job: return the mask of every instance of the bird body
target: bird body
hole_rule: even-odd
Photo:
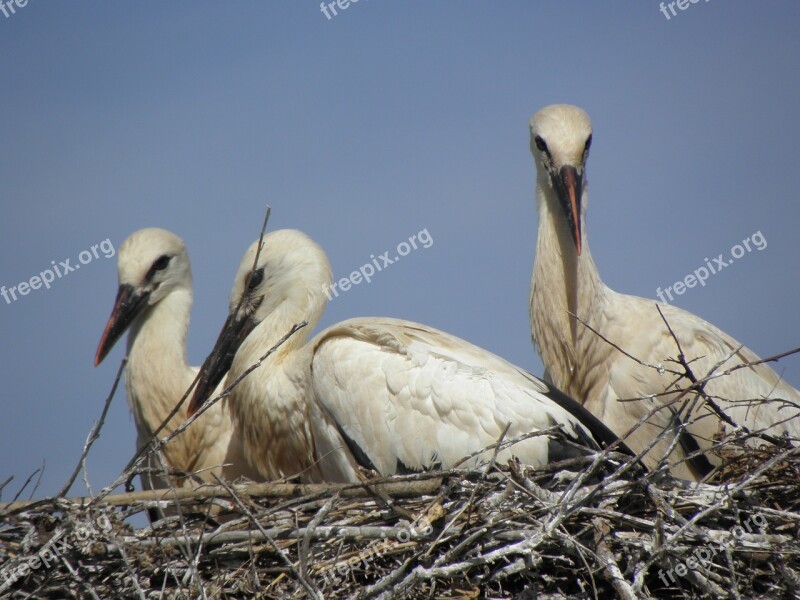
[[[530,309],[532,337],[551,381],[623,436],[645,418],[648,422],[625,439],[636,453],[647,447],[659,433],[675,424],[671,411],[661,408],[691,384],[668,371],[681,371],[681,367],[670,360],[678,357],[679,349],[664,320],[670,325],[696,379],[759,360],[756,354],[710,323],[682,309],[651,300],[615,292],[602,283],[590,250],[584,221],[587,202],[585,167],[592,134],[591,124],[585,112],[571,105],[553,105],[540,110],[531,120],[531,148],[537,167],[538,234],[531,286]],[[704,389],[734,422],[755,431],[800,437],[800,393],[785,382],[769,367],[763,364],[741,368],[728,375],[710,380]],[[704,401],[698,399],[681,417],[696,442],[705,450],[732,431]],[[674,436],[668,433],[646,458],[644,463],[651,468],[670,452]],[[697,470],[681,463],[686,453],[677,447],[669,459],[677,476],[699,478]],[[713,453],[706,457],[714,464],[720,463]]]
[[[508,423],[507,438],[560,425],[580,450],[565,442],[544,435],[526,439],[499,453],[498,461],[513,455],[534,466],[593,450],[615,437],[578,405],[538,379],[494,355],[463,340],[427,326],[391,318],[357,318],[330,326],[307,343],[303,330],[291,337],[231,392],[230,403],[237,434],[241,435],[246,455],[264,478],[273,479],[300,474],[307,481],[357,481],[360,467],[386,474],[454,466],[459,460],[498,441]],[[249,367],[298,322],[318,323],[327,302],[325,292],[332,279],[329,263],[322,249],[298,230],[279,230],[266,235],[256,264],[257,242],[251,246],[241,263],[230,299],[231,315],[214,352],[204,364],[190,410],[195,410],[207,395],[202,387],[216,385],[215,371],[228,368],[220,357],[232,356],[232,348],[237,348],[230,367],[229,382]],[[473,465],[491,458],[491,450],[465,463]],[[586,421],[569,411],[575,409]]]
[[[122,335],[128,330],[125,388],[137,430],[137,449],[144,447],[193,383],[198,369],[187,364],[185,343],[192,300],[192,280],[188,254],[182,239],[164,229],[148,228],[136,231],[120,246],[118,259],[119,291],[110,317],[97,350],[94,364],[99,364]],[[244,465],[239,449],[230,443],[232,424],[222,405],[218,403],[163,448],[168,468],[185,473],[196,473],[202,481],[215,482],[215,476],[223,476],[223,463],[234,462],[224,470],[225,478],[234,479],[241,475],[254,475]],[[176,485],[189,485],[189,479],[181,476],[167,478],[160,474],[163,470],[156,457],[151,454],[148,463],[148,473],[141,476],[144,489],[154,489]],[[185,411],[178,411],[168,422],[158,437],[165,437],[175,431],[185,420]]]

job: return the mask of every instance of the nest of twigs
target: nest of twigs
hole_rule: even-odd
[[[616,454],[601,453],[582,461],[533,469],[514,464],[491,464],[476,470],[429,473],[349,485],[300,485],[288,483],[211,487],[111,495],[89,506],[90,499],[59,499],[0,505],[0,597],[259,598],[795,598],[800,588],[800,514],[800,462],[797,451],[771,447],[741,454],[725,473],[738,477],[723,484],[685,484],[662,472],[645,474]],[[133,514],[155,508],[174,513],[136,531],[125,520]]]

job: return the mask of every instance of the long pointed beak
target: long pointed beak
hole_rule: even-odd
[[[580,217],[581,213],[581,204],[583,181],[576,168],[571,165],[565,165],[552,178],[553,184],[573,238],[578,256],[580,256],[582,248],[582,237]]]
[[[237,350],[255,326],[256,322],[248,316],[238,316],[230,315],[223,326],[214,348],[204,362],[200,370],[197,383],[187,409],[188,416],[192,416],[213,393],[219,383],[223,379],[230,368]]]
[[[119,287],[114,306],[99,343],[95,357],[95,366],[99,365],[118,340],[141,312],[147,305],[149,292],[137,291],[131,284],[123,284]]]

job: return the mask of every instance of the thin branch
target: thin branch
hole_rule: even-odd
[[[290,331],[286,334],[262,356],[232,383],[226,387],[224,391],[217,396],[209,399],[190,417],[171,434],[165,438],[152,442],[152,448],[143,447],[131,460],[117,479],[111,484],[102,489],[95,499],[96,503],[108,495],[122,483],[127,480],[134,469],[139,468],[148,453],[162,448],[199,418],[217,402],[227,397],[236,386],[248,375],[257,368],[296,332],[306,326],[306,321],[293,325]],[[188,396],[188,389],[184,399]],[[176,406],[176,410],[183,401]]]
[[[116,392],[127,362],[127,357],[121,361],[110,391],[105,401],[99,420],[94,424],[85,444],[77,465],[67,482],[55,496],[62,499],[68,493],[81,470],[85,465],[85,461],[94,442],[98,439],[113,398]]]

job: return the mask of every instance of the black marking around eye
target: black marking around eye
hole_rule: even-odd
[[[537,134],[534,139],[535,144],[538,149],[543,152],[550,156],[550,153],[546,143],[542,137]]]
[[[151,281],[157,272],[165,270],[170,263],[171,257],[166,255],[162,255],[153,263],[148,272],[146,276],[146,281]]]
[[[252,291],[256,288],[262,283],[264,275],[264,270],[262,266],[261,268],[257,269],[247,276],[246,283],[246,287],[248,291]]]
[[[589,152],[590,146],[591,148],[592,138],[592,134],[590,134],[587,139],[585,143],[582,160],[585,162]]]

